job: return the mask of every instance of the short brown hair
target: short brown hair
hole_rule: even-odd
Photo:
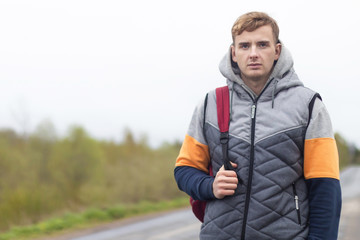
[[[249,12],[239,17],[235,22],[232,28],[232,34],[233,44],[235,41],[235,37],[245,31],[251,32],[261,27],[266,25],[270,25],[272,29],[275,42],[275,45],[278,41],[279,35],[279,28],[275,20],[265,13],[261,12]]]

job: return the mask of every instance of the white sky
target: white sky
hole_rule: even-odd
[[[359,31],[360,15],[360,2],[355,0],[331,1],[270,1],[266,0],[250,1],[196,1],[190,0],[174,1],[164,0],[140,1],[78,0],[37,1],[1,0],[0,8],[0,127],[10,127],[19,131],[32,132],[43,119],[51,119],[60,135],[65,134],[69,126],[76,124],[83,126],[95,138],[120,140],[126,127],[130,128],[136,135],[147,134],[151,146],[157,146],[164,141],[183,140],[195,105],[202,100],[208,91],[225,84],[225,80],[218,70],[218,64],[231,42],[230,27],[238,16],[249,11],[265,11],[277,20],[280,27],[280,38],[292,53],[295,63],[294,67],[304,84],[321,94],[331,116],[334,129],[346,138],[360,146],[359,112],[360,62],[360,35]]]

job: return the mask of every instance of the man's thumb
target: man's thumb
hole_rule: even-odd
[[[219,170],[220,171],[225,171],[224,165],[223,164]]]

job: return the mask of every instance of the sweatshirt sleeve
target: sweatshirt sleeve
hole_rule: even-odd
[[[330,118],[324,104],[318,99],[316,99],[308,128],[306,134],[304,152],[304,174],[308,188],[309,210],[309,240],[337,240],[341,206],[341,192],[339,178],[339,161],[336,143],[332,129]]]
[[[195,109],[186,135],[181,148],[175,165],[176,167],[185,166],[193,167],[202,171],[208,174],[209,161],[210,163],[209,149],[203,132],[204,110],[204,104],[202,101]]]
[[[185,192],[196,200],[207,200],[215,198],[212,191],[212,185],[214,178],[208,175],[209,173],[209,161],[210,163],[209,149],[203,132],[204,116],[204,102],[201,102],[195,109],[188,130],[176,161],[174,175],[179,188],[181,190]]]
[[[188,167],[182,166],[184,167],[176,167],[174,171],[175,178],[177,182],[179,189],[185,192],[195,200],[210,200],[215,199],[212,186],[214,179],[212,176],[210,176],[202,171],[192,167]]]

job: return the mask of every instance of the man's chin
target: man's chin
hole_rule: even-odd
[[[245,78],[251,81],[257,81],[255,82],[263,81],[265,78],[267,81],[267,76],[265,76],[262,74],[248,74],[250,75],[246,75]]]

